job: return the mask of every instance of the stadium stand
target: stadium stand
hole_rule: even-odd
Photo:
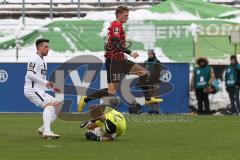
[[[131,10],[144,9],[155,4],[159,4],[160,0],[147,0],[141,1],[143,0],[133,1],[117,1],[119,0],[101,1],[95,0],[89,1],[81,0],[79,6],[80,13],[80,17],[82,17],[86,16],[86,12],[91,11],[100,11],[115,10],[118,5],[122,5],[127,4]],[[50,7],[50,1],[46,1],[42,0],[35,2],[37,1],[30,1],[26,0],[25,3],[25,14],[27,17],[44,18],[49,17]],[[52,11],[53,17],[76,17],[78,10],[78,2],[76,1],[63,1],[59,0],[61,1],[54,1],[52,4]],[[22,1],[16,0],[11,1],[5,0],[1,0],[2,5],[0,5],[0,19],[12,18],[17,19],[22,16],[23,8],[23,6]]]

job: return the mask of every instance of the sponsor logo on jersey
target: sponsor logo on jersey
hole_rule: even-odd
[[[31,62],[29,64],[29,70],[34,70],[35,66],[35,63]]]
[[[43,69],[41,70],[41,74],[46,75],[47,75],[47,70]]]
[[[119,28],[115,27],[113,30],[115,35],[118,35],[119,33]]]

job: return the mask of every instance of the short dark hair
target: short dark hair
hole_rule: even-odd
[[[202,57],[201,57],[199,58],[198,58],[196,62],[198,66],[199,65],[200,67],[201,62],[204,62],[207,66],[209,64],[208,60],[206,58]]]
[[[234,60],[232,59],[236,60],[237,60],[237,59],[236,55],[231,55],[230,60]]]
[[[118,14],[122,14],[124,12],[129,12],[129,8],[126,6],[119,6],[116,10],[115,15],[116,13],[116,17]]]
[[[155,54],[155,53],[154,49],[148,49],[148,53],[149,52],[153,54]]]
[[[38,39],[35,44],[36,44],[36,48],[37,47],[41,44],[45,42],[49,43],[49,40],[48,39],[44,39],[40,38],[42,39]]]

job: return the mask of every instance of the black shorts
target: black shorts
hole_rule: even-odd
[[[105,62],[105,64],[107,72],[107,82],[110,83],[119,83],[125,75],[125,74],[129,74],[129,73],[131,69],[135,64],[135,63],[129,60],[120,61],[112,59],[108,59],[108,57]]]

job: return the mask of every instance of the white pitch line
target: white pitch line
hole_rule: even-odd
[[[60,148],[62,146],[54,145],[43,145],[43,147],[50,148]]]

